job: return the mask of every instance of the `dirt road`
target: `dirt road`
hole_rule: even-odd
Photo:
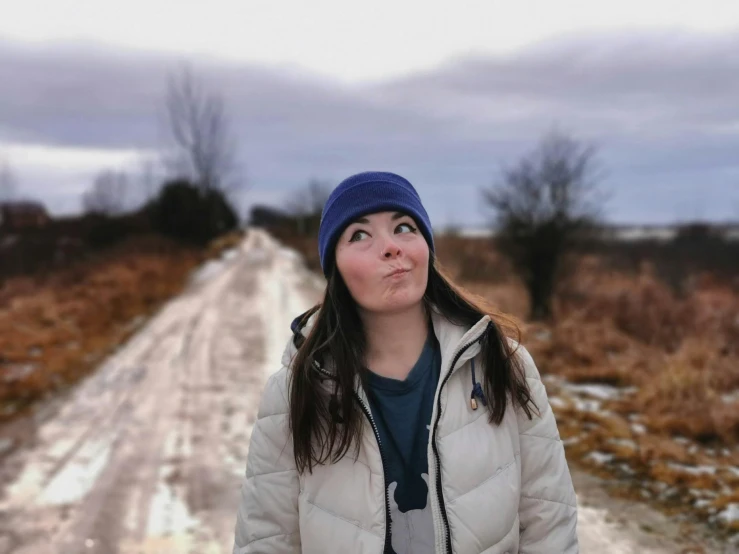
[[[186,292],[170,302],[91,376],[71,393],[51,403],[30,420],[0,431],[0,452],[10,444],[7,437],[15,432],[32,437],[0,459],[0,554],[151,554],[214,554],[231,552],[236,505],[243,475],[249,439],[265,377],[279,368],[281,351],[289,335],[289,321],[317,300],[322,281],[306,271],[297,255],[279,245],[263,232],[252,231],[241,247],[224,258],[201,269]],[[675,544],[660,546],[653,537],[640,535],[639,529],[608,522],[608,512],[596,506],[582,505],[579,529],[583,553],[676,553]]]

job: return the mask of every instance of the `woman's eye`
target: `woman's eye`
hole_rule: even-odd
[[[354,242],[360,239],[356,238],[361,234],[368,234],[364,231],[359,230],[354,232],[349,240],[349,242]]]
[[[410,231],[411,232],[416,232],[416,228],[412,225],[408,223],[402,223],[396,227],[396,231],[397,230],[403,227],[407,227]]]

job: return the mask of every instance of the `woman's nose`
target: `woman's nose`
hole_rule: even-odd
[[[383,256],[387,258],[395,257],[399,255],[400,251],[399,246],[392,240],[390,239],[386,241],[383,251]]]

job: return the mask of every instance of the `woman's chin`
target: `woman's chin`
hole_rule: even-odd
[[[423,295],[416,294],[415,291],[409,290],[396,290],[385,296],[376,305],[376,311],[381,312],[401,312],[413,307],[420,302],[421,302]]]

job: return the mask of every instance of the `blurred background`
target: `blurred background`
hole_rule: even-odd
[[[261,387],[279,362],[290,319],[320,299],[322,287],[316,237],[323,203],[337,182],[360,170],[399,172],[416,186],[432,220],[440,263],[462,284],[516,318],[545,379],[579,495],[583,552],[739,552],[739,102],[739,4],[730,0],[609,2],[551,1],[426,3],[379,1],[359,7],[340,2],[229,1],[184,4],[161,0],[114,2],[28,0],[0,8],[0,552],[230,552],[239,489]]]

